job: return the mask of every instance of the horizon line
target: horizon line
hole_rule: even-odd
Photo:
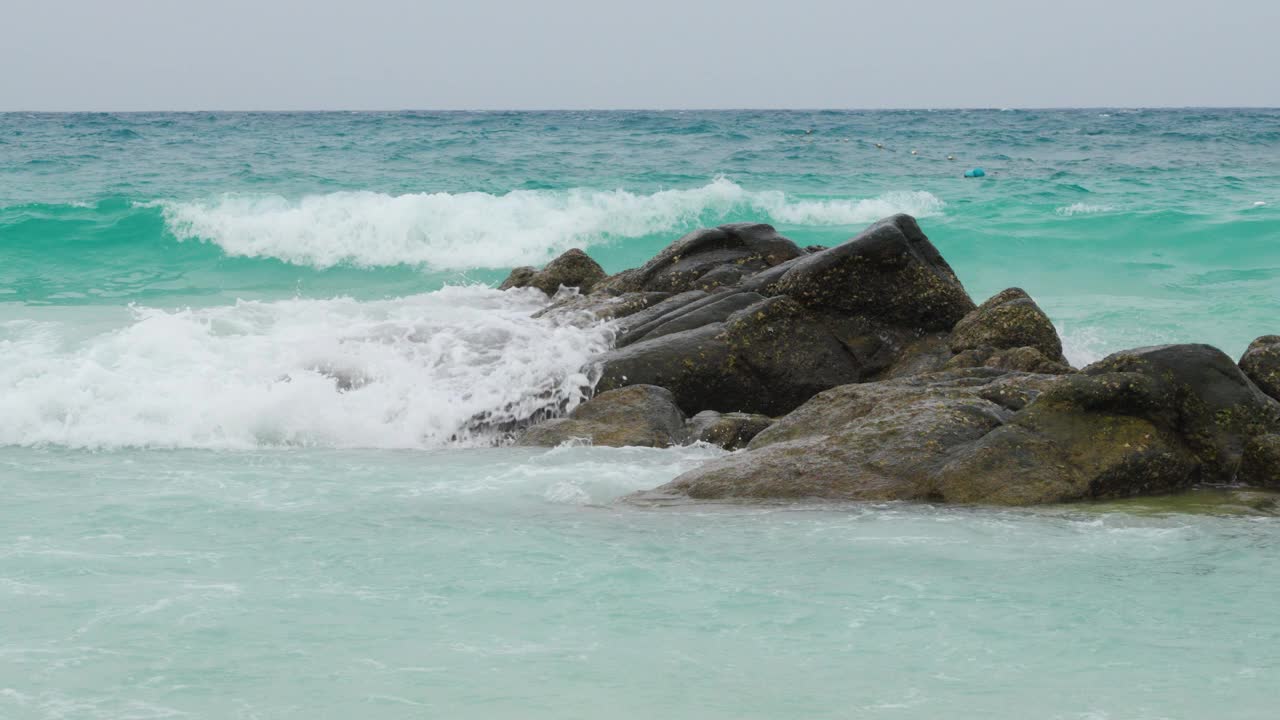
[[[158,113],[181,114],[212,113],[251,113],[274,114],[301,113],[544,113],[565,112],[841,112],[899,112],[1016,111],[1111,110],[1280,110],[1280,105],[1091,105],[1065,106],[976,106],[928,107],[924,106],[844,107],[640,107],[562,108],[550,107],[528,108],[370,108],[224,109],[208,108],[179,110],[169,109],[128,110],[112,109],[42,110],[29,109],[0,110],[0,114],[139,114]]]

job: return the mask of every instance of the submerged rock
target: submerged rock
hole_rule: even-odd
[[[625,446],[666,447],[683,443],[687,438],[684,416],[675,405],[670,392],[660,386],[635,385],[598,395],[576,408],[568,417],[548,420],[527,429],[517,437],[516,444],[526,446],[555,446],[578,440],[601,446],[621,447]]]
[[[763,415],[743,413],[721,413],[714,411],[703,411],[689,420],[689,431],[692,440],[714,444],[728,450],[735,450],[746,446],[754,437],[774,423],[773,419]]]
[[[553,297],[561,287],[577,287],[584,294],[591,292],[595,284],[606,277],[604,270],[582,250],[575,248],[567,251],[547,264],[540,272],[528,266],[515,268],[504,282],[499,286],[500,290],[525,287],[534,287]]]

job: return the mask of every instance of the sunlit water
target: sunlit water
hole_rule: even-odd
[[[618,498],[663,483],[720,451],[577,448],[538,450],[487,447],[492,426],[577,403],[593,378],[583,364],[612,341],[609,327],[530,320],[543,298],[488,289],[515,264],[540,263],[571,246],[584,247],[611,272],[638,264],[689,228],[732,220],[767,220],[802,244],[838,242],[888,212],[913,212],[978,300],[1011,284],[1031,291],[1062,329],[1069,357],[1079,364],[1121,347],[1155,342],[1210,341],[1237,355],[1254,336],[1280,330],[1280,112],[1080,110],[1076,112],[0,115],[0,681],[0,718],[495,718],[1275,718],[1280,675],[1280,518],[1230,506],[1205,515],[1123,506],[1014,510],[912,506],[689,505],[639,508]],[[961,171],[980,164],[989,177],[964,181]]]

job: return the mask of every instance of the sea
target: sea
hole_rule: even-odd
[[[1058,326],[1069,359],[1079,367],[1128,346],[1206,341],[1237,357],[1255,336],[1280,332],[1280,109],[1064,110],[182,113],[0,114],[0,718],[397,718],[644,719],[817,718],[1043,720],[1274,719],[1280,711],[1280,517],[1207,494],[1153,501],[1022,509],[891,504],[628,504],[619,498],[659,485],[725,452],[714,448],[513,448],[490,428],[582,401],[593,359],[614,341],[609,325],[533,319],[549,300],[535,291],[496,291],[508,271],[581,247],[611,272],[636,266],[691,229],[735,221],[768,222],[801,245],[838,243],[893,212],[914,215],[977,302],[1011,285],[1027,289]]]

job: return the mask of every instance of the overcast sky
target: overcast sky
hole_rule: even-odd
[[[506,0],[5,0],[0,23],[0,110],[699,108],[800,108],[1280,105],[1280,0],[1071,0],[1060,2],[1025,0],[786,0],[764,3],[747,0]]]

